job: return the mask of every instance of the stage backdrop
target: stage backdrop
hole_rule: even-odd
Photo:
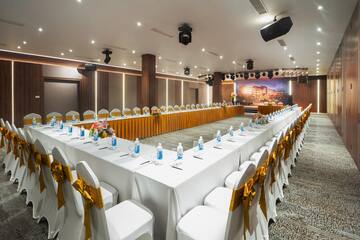
[[[289,96],[289,79],[269,79],[247,80],[240,80],[236,81],[236,89],[237,101],[244,105],[260,105],[266,103],[270,103],[275,104],[282,103],[285,105],[291,103],[291,96]]]

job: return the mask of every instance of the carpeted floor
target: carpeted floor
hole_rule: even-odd
[[[290,185],[284,190],[285,200],[277,205],[277,211],[278,215],[277,222],[270,225],[270,239],[335,239],[360,239],[360,174],[331,122],[326,115],[312,115],[311,124],[302,150],[296,166],[292,171],[293,176],[289,179]],[[47,225],[45,221],[38,224],[31,218],[31,206],[25,206],[25,195],[16,193],[17,184],[12,184],[8,181],[9,177],[4,175],[2,170],[0,174],[0,239],[13,240],[38,240],[47,239]],[[201,134],[206,142],[212,138],[217,129],[222,130],[223,134],[231,124],[237,129],[240,121],[248,122],[248,118],[234,118],[214,123],[142,140],[142,142],[154,145],[161,141],[166,149],[175,149],[178,142],[182,142],[185,149],[191,148],[194,140],[197,140]]]

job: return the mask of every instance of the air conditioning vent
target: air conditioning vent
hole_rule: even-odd
[[[166,33],[163,31],[155,28],[151,28],[150,30],[156,33],[169,38],[173,38],[174,36],[170,34]]]
[[[214,52],[210,51],[207,53],[209,53],[217,57],[219,57],[219,54],[218,54]]]
[[[108,48],[114,50],[115,49],[123,51],[126,51],[129,50],[123,47],[113,45],[109,44],[104,44],[104,48]]]
[[[280,46],[284,47],[287,46],[287,45],[283,39],[278,39],[280,40],[277,40]]]
[[[252,4],[254,8],[260,15],[263,14],[267,13],[267,11],[264,4],[263,4],[262,0],[249,0],[251,4]]]
[[[2,23],[15,26],[19,27],[23,27],[26,26],[22,23],[21,23],[14,21],[1,18],[0,19],[0,23]]]

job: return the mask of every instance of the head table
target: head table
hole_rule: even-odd
[[[176,239],[176,224],[183,215],[196,206],[202,204],[205,196],[216,187],[223,186],[226,176],[237,169],[241,163],[248,160],[250,155],[255,152],[265,143],[299,116],[301,112],[300,108],[294,108],[276,118],[266,125],[258,128],[247,128],[243,136],[239,134],[239,130],[235,131],[235,135],[231,140],[228,134],[222,136],[222,142],[220,146],[215,148],[214,140],[204,144],[204,150],[200,153],[192,149],[185,151],[183,160],[176,160],[176,152],[164,149],[164,160],[156,161],[156,146],[141,144],[141,155],[135,158],[128,154],[135,143],[125,139],[118,138],[118,145],[115,150],[111,149],[109,139],[101,139],[96,146],[89,138],[79,139],[79,128],[74,127],[73,135],[69,136],[66,132],[46,126],[28,127],[33,136],[41,141],[47,146],[49,151],[54,147],[58,147],[64,151],[73,167],[78,161],[87,161],[99,179],[112,185],[119,191],[119,200],[134,199],[142,203],[153,212],[155,219],[155,239]],[[215,131],[214,128],[208,131]]]

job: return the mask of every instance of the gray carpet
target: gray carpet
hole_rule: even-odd
[[[290,185],[284,189],[285,200],[277,205],[278,221],[270,226],[270,239],[360,239],[360,174],[335,129],[326,115],[312,115],[311,120],[311,127],[308,133],[296,167],[292,171],[293,176],[289,179]],[[47,225],[45,221],[39,224],[31,218],[31,206],[25,206],[25,195],[16,193],[17,185],[8,182],[9,177],[4,175],[2,170],[0,176],[0,239],[13,240],[38,240],[47,239]],[[248,118],[239,117],[180,131],[142,140],[142,142],[154,145],[161,141],[166,149],[174,149],[180,140],[183,144],[185,149],[191,148],[193,141],[198,139],[199,134],[203,136],[205,141],[210,140],[217,129],[225,132],[231,124],[237,128],[240,121],[248,122]]]

